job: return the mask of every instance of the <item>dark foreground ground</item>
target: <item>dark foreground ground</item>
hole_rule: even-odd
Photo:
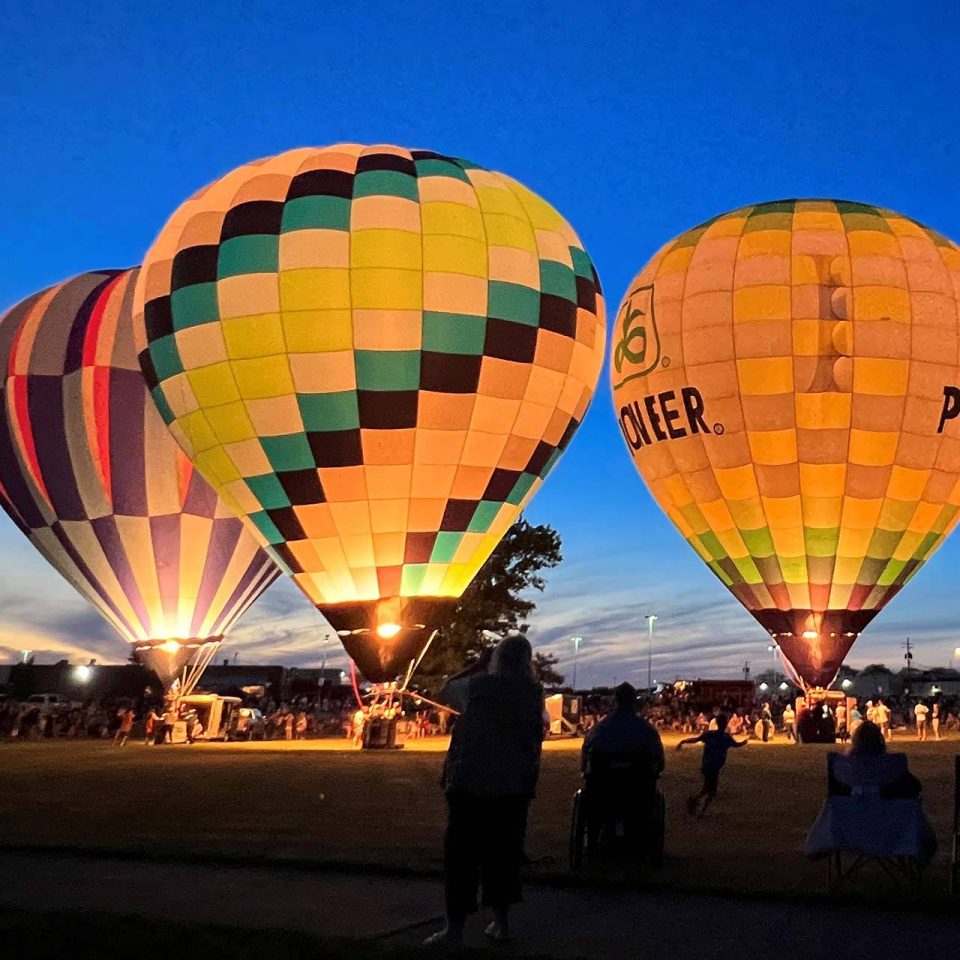
[[[351,751],[333,743],[148,748],[136,743],[118,750],[97,742],[0,744],[0,956],[26,960],[37,958],[164,960],[404,959],[423,955],[418,944],[437,924],[443,901],[438,878],[444,807],[438,784],[443,743],[388,754]],[[924,783],[926,808],[940,839],[940,852],[919,895],[885,892],[883,878],[874,874],[839,900],[824,896],[824,867],[804,860],[803,839],[823,800],[826,748],[754,743],[731,756],[717,805],[702,822],[688,820],[682,801],[698,782],[698,751],[670,752],[663,784],[668,806],[667,860],[660,870],[647,869],[632,888],[608,876],[571,877],[565,859],[571,800],[578,783],[577,741],[547,744],[539,793],[531,815],[528,851],[537,861],[528,873],[525,903],[517,910],[515,944],[491,950],[475,923],[468,942],[472,954],[602,960],[785,957],[813,960],[907,955],[919,946],[927,956],[957,956],[960,928],[947,888],[956,741],[918,745],[905,739],[893,746],[909,753],[911,767]]]
[[[100,742],[0,743],[0,847],[47,847],[118,852],[150,857],[239,859],[254,864],[271,862],[384,868],[429,875],[439,870],[444,806],[438,783],[443,752],[436,750],[386,753],[328,749],[336,744],[214,745],[112,748]],[[803,840],[823,801],[826,747],[753,743],[732,755],[721,780],[720,799],[703,821],[689,821],[682,800],[698,783],[699,747],[670,752],[663,784],[668,808],[667,860],[662,868],[646,878],[659,889],[803,895],[822,892],[826,869],[803,858]],[[550,743],[544,757],[539,795],[531,812],[528,851],[537,861],[531,876],[552,882],[565,879],[571,799],[578,784],[578,741]],[[893,744],[909,753],[911,768],[924,783],[925,808],[938,834],[940,850],[929,871],[922,900],[943,902],[947,893],[953,790],[953,762],[960,740],[921,744],[904,739]]]
[[[0,951],[17,960],[36,958],[170,960],[223,958],[250,960],[406,958],[425,955],[420,946],[425,935],[437,928],[442,893],[436,880],[296,868],[195,865],[50,854],[8,854],[0,860]],[[483,956],[607,960],[790,957],[818,960],[903,957],[921,947],[924,956],[955,957],[960,926],[950,911],[906,910],[902,905],[828,904],[815,899],[726,897],[702,894],[530,885],[515,915],[513,943],[492,948],[482,935],[482,920],[471,923],[467,947]],[[41,905],[54,903],[58,909],[46,912]]]

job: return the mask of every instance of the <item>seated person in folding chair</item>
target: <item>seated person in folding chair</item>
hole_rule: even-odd
[[[908,771],[906,754],[887,754],[883,731],[877,723],[865,721],[856,728],[848,754],[828,754],[828,797],[807,839],[807,855],[811,857],[829,856],[837,871],[836,882],[841,882],[867,860],[873,859],[884,865],[894,863],[909,864],[912,872],[901,875],[915,878],[936,852],[936,839],[920,805],[921,783]],[[844,852],[857,855],[853,865],[843,870],[839,856]]]
[[[636,713],[636,690],[627,682],[615,688],[615,711],[589,731],[585,738],[582,750],[582,768],[585,780],[590,830],[595,837],[605,819],[616,816],[623,810],[622,803],[635,804],[642,810],[642,805],[653,802],[657,781],[664,768],[664,751],[659,733],[649,722]],[[607,795],[598,779],[605,781],[612,770],[606,770],[605,760],[621,767],[630,763],[630,771],[638,786],[650,787],[649,796],[624,797]]]
[[[888,756],[891,760],[895,755],[886,753],[886,743],[881,727],[868,721],[861,724],[853,738],[850,749],[841,765],[844,769],[838,771],[836,761],[829,769],[829,793],[833,796],[848,796],[865,793],[873,793],[884,799],[915,799],[920,796],[922,788],[918,779],[903,765],[886,763]]]

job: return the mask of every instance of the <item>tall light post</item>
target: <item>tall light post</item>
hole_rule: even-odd
[[[330,640],[330,635],[326,632],[321,639],[321,671],[325,671],[326,667],[327,651],[327,645]]]
[[[778,648],[776,644],[768,644],[768,651],[772,656],[773,678],[774,684],[776,685],[778,680],[777,659],[777,652]]]
[[[577,664],[579,647],[583,639],[580,635],[570,638],[574,646],[574,659],[572,685],[573,691],[576,692],[577,686]]]
[[[646,615],[645,619],[648,621],[648,666],[647,689],[652,689],[652,655],[654,628],[654,623],[659,618],[655,615]]]

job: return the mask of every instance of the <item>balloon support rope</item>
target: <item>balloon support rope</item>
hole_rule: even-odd
[[[398,693],[406,693],[413,675],[427,653],[439,631],[438,629],[434,629],[424,647],[416,659],[411,662],[403,682],[400,687]]]
[[[362,709],[364,705],[359,689],[356,667],[355,663],[351,658],[350,663],[350,674],[352,687],[358,706]]]

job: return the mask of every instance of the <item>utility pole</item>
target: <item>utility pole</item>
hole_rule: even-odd
[[[652,652],[653,644],[654,624],[658,618],[656,615],[646,615],[645,619],[648,621],[648,664],[647,689],[652,691]]]
[[[906,651],[904,657],[906,664],[905,673],[906,671],[905,693],[909,695],[911,691],[911,676],[913,655],[911,641],[907,636],[904,646]]]

